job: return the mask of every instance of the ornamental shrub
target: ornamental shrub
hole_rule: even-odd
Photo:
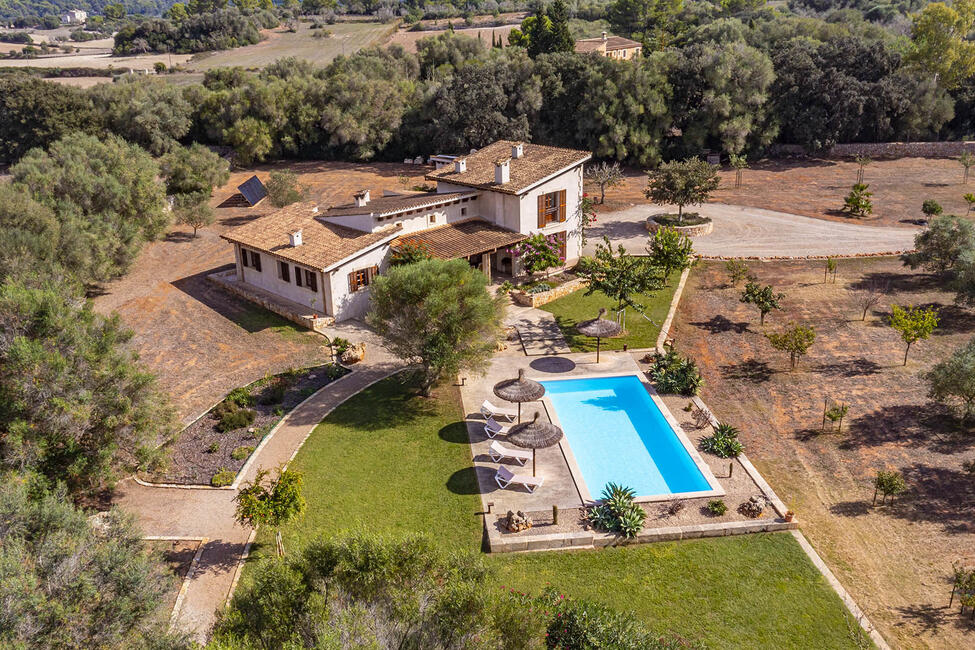
[[[699,370],[693,360],[683,357],[674,350],[670,350],[665,354],[655,353],[650,362],[650,368],[647,372],[648,376],[655,385],[658,391],[667,394],[677,394],[685,396],[692,396],[698,393],[704,382]]]
[[[512,254],[520,261],[524,270],[530,274],[540,272],[561,265],[564,261],[564,257],[559,252],[560,245],[554,235],[547,236],[540,233],[536,233],[519,243],[511,249]]]
[[[251,409],[241,408],[231,403],[224,401],[213,411],[218,419],[216,427],[218,431],[225,433],[246,427],[253,423],[257,413]]]
[[[735,427],[729,424],[721,423],[714,428],[714,434],[701,439],[700,446],[703,451],[712,453],[722,458],[731,458],[739,456],[743,451],[743,444],[738,440],[739,430]]]
[[[608,483],[604,489],[602,495],[602,503],[589,509],[585,517],[594,528],[610,532],[614,532],[628,539],[635,537],[642,529],[647,514],[638,504],[634,503],[635,492],[630,488],[618,485],[614,483]]]
[[[727,506],[723,500],[719,499],[710,500],[707,504],[707,509],[712,515],[716,516],[720,516],[724,515],[727,511]]]
[[[216,487],[221,487],[228,486],[232,484],[236,475],[235,473],[225,468],[221,468],[211,479],[211,486]]]

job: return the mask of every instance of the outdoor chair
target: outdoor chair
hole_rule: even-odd
[[[486,418],[505,418],[511,423],[516,417],[516,410],[500,408],[491,403],[489,400],[485,400],[480,407],[480,413]]]
[[[509,470],[504,466],[500,466],[497,471],[494,478],[501,489],[506,489],[509,485],[516,484],[522,484],[530,493],[534,493],[535,489],[542,486],[545,477],[536,477],[528,475],[515,474]]]
[[[502,425],[495,420],[493,416],[489,416],[484,426],[485,435],[489,438],[493,439],[499,434],[507,434],[510,427]]]
[[[517,461],[520,465],[524,466],[532,457],[531,453],[524,451],[516,450],[506,447],[497,441],[492,441],[489,450],[489,454],[492,460],[499,463],[506,458]]]

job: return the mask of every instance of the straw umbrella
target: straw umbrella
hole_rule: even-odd
[[[507,435],[507,441],[521,448],[532,449],[533,453],[533,476],[536,476],[536,450],[553,446],[559,442],[563,436],[562,429],[549,422],[539,422],[539,412],[536,412],[532,421],[513,425]]]
[[[494,387],[494,394],[501,399],[518,404],[518,422],[520,422],[521,406],[522,403],[536,401],[544,395],[546,389],[539,382],[525,378],[524,373],[524,369],[519,369],[518,378],[504,380],[498,383]]]
[[[617,336],[621,333],[622,327],[616,322],[602,318],[606,312],[605,308],[600,308],[598,317],[594,319],[583,321],[577,324],[576,329],[585,336],[595,337],[597,340],[597,363],[599,362],[600,344],[601,338]]]

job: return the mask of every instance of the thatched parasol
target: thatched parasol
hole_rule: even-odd
[[[576,329],[585,336],[595,337],[597,340],[597,363],[599,362],[600,344],[601,338],[618,336],[622,330],[621,326],[617,322],[602,318],[606,312],[605,308],[600,308],[598,317],[594,319],[583,321],[576,325]]]
[[[498,383],[494,387],[494,394],[501,399],[518,404],[518,422],[520,422],[521,404],[525,402],[529,402],[536,401],[544,395],[546,389],[539,382],[525,378],[524,373],[524,369],[519,369],[518,378],[504,380]]]
[[[521,448],[532,449],[533,453],[533,477],[536,471],[535,458],[537,449],[550,447],[558,443],[563,436],[562,429],[549,422],[538,422],[539,414],[537,411],[532,421],[513,425],[507,435],[507,441]]]

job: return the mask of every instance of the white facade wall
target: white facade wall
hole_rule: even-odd
[[[366,232],[375,232],[391,225],[401,224],[403,234],[422,230],[479,216],[478,199],[476,198],[459,199],[446,205],[426,208],[419,212],[413,212],[407,215],[396,215],[380,218],[368,215],[332,216],[323,218],[328,222],[345,226]],[[431,215],[436,217],[431,221]],[[464,188],[466,192],[471,188]]]
[[[240,262],[240,245],[235,245],[238,264],[238,280],[265,290],[288,300],[307,307],[315,313],[322,315],[331,315],[330,301],[326,295],[324,276],[321,271],[300,265],[288,260],[283,260],[265,252],[257,251],[261,257],[261,272],[251,267],[244,267]],[[296,286],[295,280],[296,269],[310,270],[317,275],[318,286],[315,292],[304,286]],[[279,261],[285,261],[290,267],[290,283],[279,278]]]
[[[334,316],[337,321],[353,318],[363,318],[370,309],[370,292],[369,287],[364,287],[353,293],[349,291],[349,283],[348,274],[357,270],[378,266],[381,273],[388,267],[387,258],[390,246],[386,243],[336,267],[326,274],[332,301],[333,310],[330,315]]]

